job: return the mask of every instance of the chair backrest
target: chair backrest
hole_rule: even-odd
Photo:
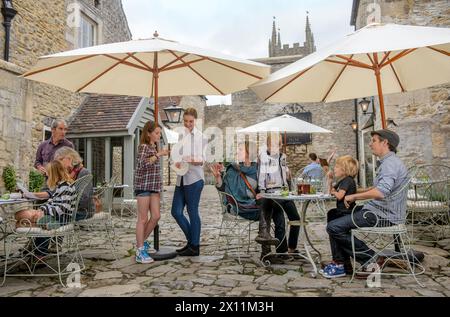
[[[259,207],[251,208],[245,208],[238,203],[234,197],[230,194],[222,191],[218,191],[220,202],[221,202],[222,214],[228,214],[232,216],[241,218],[243,219],[256,221],[257,218],[259,218]]]
[[[89,183],[93,183],[92,182],[93,177],[92,174],[88,174],[76,180],[72,185],[75,189],[77,194],[75,199],[74,206],[74,213],[72,217],[73,219],[71,220],[75,221],[76,215],[76,213],[78,209],[79,203],[84,192]]]
[[[412,179],[408,193],[408,202],[407,206],[409,211],[432,212],[444,212],[449,210],[450,202],[450,167],[448,166],[436,164],[418,165],[416,174]]]

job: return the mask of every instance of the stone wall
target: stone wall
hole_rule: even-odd
[[[56,117],[68,119],[78,107],[84,98],[82,94],[74,94],[66,90],[48,85],[30,81],[17,77],[36,64],[38,57],[74,48],[74,43],[76,28],[71,28],[68,18],[71,13],[68,6],[76,2],[82,10],[88,8],[90,18],[94,12],[96,21],[99,21],[99,43],[104,43],[130,40],[131,36],[120,0],[100,1],[101,5],[99,9],[94,8],[92,0],[48,0],[44,1],[26,0],[14,1],[14,7],[18,12],[12,23],[10,45],[10,63],[2,63],[0,67],[0,111],[2,111],[2,123],[0,141],[0,149],[6,147],[6,152],[1,154],[0,161],[0,168],[9,164],[14,164],[19,170],[24,181],[28,181],[28,172],[32,167],[37,146],[43,139],[44,123]],[[4,39],[3,26],[0,36],[0,49],[3,57]]]
[[[386,117],[393,120],[398,125],[389,127],[398,132],[402,141],[399,147],[399,156],[409,165],[420,163],[442,163],[450,166],[450,85],[444,85],[407,93],[385,95]],[[450,8],[448,0],[382,0],[377,2],[381,4],[381,22],[390,23],[446,27],[450,27]],[[356,22],[356,27],[361,29],[366,23],[368,13],[366,12],[368,4],[374,2],[370,0],[361,0],[358,10]]]
[[[32,114],[33,102],[31,97],[33,93],[31,85],[26,81],[17,77],[19,74],[23,73],[24,69],[16,65],[0,60],[0,173],[2,173],[4,167],[10,164],[14,165],[18,179],[28,180],[28,175],[30,162],[34,162],[34,155],[31,150],[32,146],[31,137]],[[3,178],[0,178],[0,188],[4,188]]]

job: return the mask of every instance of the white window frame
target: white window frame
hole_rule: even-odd
[[[51,127],[46,125],[43,126],[42,135],[42,140],[44,141],[46,140],[46,136],[45,135],[47,131],[51,133]]]
[[[75,12],[71,12],[71,14],[77,17],[75,20],[77,24],[73,29],[73,34],[72,32],[66,33],[66,39],[74,45],[74,48],[81,48],[80,40],[81,36],[82,19],[85,18],[94,24],[95,28],[94,33],[94,45],[98,45],[102,44],[103,40],[103,23],[101,18],[98,14],[99,9],[94,9],[87,6],[82,2],[78,0],[73,0],[71,8],[75,10]]]
[[[98,44],[98,24],[92,19],[87,15],[82,12],[80,15],[80,24],[78,36],[78,48],[88,47],[90,46],[94,46]],[[83,32],[84,28],[83,27],[83,23],[86,23],[89,27],[89,33],[92,29],[92,43],[88,43],[88,45],[87,46],[83,46],[84,38],[82,37],[86,36]]]

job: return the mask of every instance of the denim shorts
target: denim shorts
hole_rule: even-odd
[[[135,190],[134,193],[136,197],[148,197],[152,194],[158,194],[160,193],[156,191],[140,190]]]

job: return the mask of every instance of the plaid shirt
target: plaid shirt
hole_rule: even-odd
[[[159,158],[155,163],[150,163],[150,157],[157,155],[157,150],[155,146],[150,145],[146,144],[141,144],[138,149],[138,153],[137,160],[136,169],[134,177],[134,190],[139,190],[161,192],[162,182],[160,172],[161,166]]]

